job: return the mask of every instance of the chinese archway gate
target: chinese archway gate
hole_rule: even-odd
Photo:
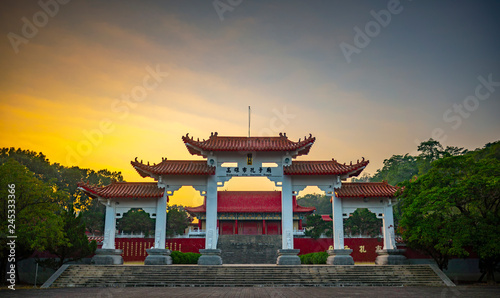
[[[205,248],[200,250],[199,265],[222,265],[221,251],[217,247],[219,231],[217,225],[218,189],[233,177],[265,177],[281,188],[281,247],[277,261],[277,265],[300,265],[299,250],[294,248],[293,234],[294,198],[308,186],[316,186],[331,198],[333,213],[333,249],[329,250],[328,265],[343,265],[354,264],[350,249],[344,249],[343,220],[358,208],[367,208],[383,220],[384,247],[379,253],[378,264],[393,264],[403,260],[395,246],[392,206],[396,188],[385,183],[343,183],[347,178],[359,175],[369,162],[363,159],[355,163],[342,164],[334,159],[321,161],[299,160],[298,156],[307,155],[316,139],[311,135],[293,142],[284,134],[272,137],[244,137],[220,136],[215,132],[206,140],[196,140],[188,135],[181,137],[191,155],[201,155],[205,160],[169,160],[164,158],[157,164],[146,164],[136,159],[130,163],[142,177],[151,177],[157,182],[116,182],[104,187],[99,187],[83,183],[79,184],[80,189],[106,206],[104,238],[102,249],[98,250],[93,262],[97,264],[122,264],[121,251],[115,248],[116,219],[132,208],[140,208],[149,213],[156,221],[154,247],[147,250],[148,254],[144,264],[160,265],[171,264],[170,252],[165,246],[166,209],[169,197],[183,186],[191,186],[205,198]]]

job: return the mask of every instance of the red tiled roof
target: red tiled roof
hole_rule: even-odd
[[[329,216],[331,215],[321,215],[323,221],[329,222],[334,220]]]
[[[222,191],[218,193],[218,200],[217,209],[218,213],[281,213],[281,192],[277,191]],[[315,211],[315,207],[304,207],[297,204],[295,196],[293,198],[293,212],[300,213]],[[193,214],[198,213],[206,213],[206,197],[203,205],[196,207],[185,207],[186,211]]]
[[[289,166],[284,166],[284,174],[289,175],[334,175],[349,174],[349,177],[355,176],[359,175],[369,162],[370,161],[363,159],[360,163],[359,161],[355,164],[345,165],[347,164],[341,164],[334,160],[328,161],[295,161]]]
[[[144,164],[136,160],[131,162],[132,165],[142,177],[152,176],[152,174],[159,175],[215,175],[215,167],[208,166],[207,161],[183,160],[170,160],[164,159],[161,163],[152,165]]]
[[[189,152],[194,155],[202,155],[203,157],[202,151],[208,152],[213,151],[283,151],[292,152],[297,151],[296,156],[307,154],[315,140],[316,139],[312,135],[297,142],[290,141],[286,135],[280,133],[280,136],[274,137],[246,137],[220,136],[216,133],[212,133],[209,139],[201,141],[195,140],[187,134],[182,138]]]
[[[335,192],[337,197],[386,197],[393,197],[398,189],[398,187],[393,186],[389,185],[386,181],[382,182],[362,182],[342,183],[341,189],[336,189]]]
[[[157,198],[162,197],[164,193],[164,189],[158,188],[157,183],[153,182],[114,182],[109,185],[101,187],[80,182],[82,183],[78,183],[78,187],[84,191],[88,195],[93,198],[99,197],[106,198]]]

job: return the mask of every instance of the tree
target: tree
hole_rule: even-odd
[[[297,198],[297,203],[302,206],[307,207],[315,207],[316,209],[315,213],[318,214],[325,214],[332,215],[332,206],[330,202],[330,198],[325,195],[317,194],[306,194],[305,196]]]
[[[323,220],[321,216],[322,215],[315,214],[311,214],[306,217],[307,227],[305,231],[305,235],[310,237],[314,239],[318,238],[323,234],[328,237],[332,237],[333,233],[333,226],[332,222],[328,222]]]
[[[500,160],[492,158],[478,159],[474,157],[478,153],[459,156],[451,156],[434,161],[428,173],[403,184],[404,190],[400,195],[403,214],[400,224],[406,244],[412,248],[423,250],[433,257],[442,269],[447,267],[448,259],[452,256],[458,256],[462,257],[468,255],[467,247],[471,247],[478,255],[489,282],[494,281],[494,271],[500,260],[500,196]]]
[[[403,155],[393,155],[391,158],[384,160],[382,169],[377,170],[373,177],[369,180],[372,182],[379,182],[386,181],[392,185],[396,185],[401,182],[408,180],[418,173],[417,158],[408,154]]]
[[[68,199],[68,194],[57,190],[57,186],[40,181],[35,174],[13,159],[4,160],[0,167],[0,194],[2,198],[0,216],[0,250],[1,268],[5,268],[9,251],[7,244],[7,235],[16,235],[16,263],[32,255],[35,250],[43,251],[49,247],[66,244],[63,232],[63,220],[57,214],[60,209],[60,205],[64,205]],[[4,275],[5,271],[1,270],[2,281],[5,281]],[[15,214],[13,219],[7,215]],[[9,210],[16,210],[12,214]],[[11,208],[13,204],[15,209]]]
[[[183,206],[172,205],[167,207],[168,212],[167,215],[167,221],[166,236],[171,237],[176,235],[180,235],[184,234],[185,229],[189,226],[190,222],[192,221],[185,210],[184,210]]]
[[[65,263],[77,261],[94,254],[97,247],[96,241],[89,242],[89,240],[85,233],[85,226],[82,222],[82,218],[81,214],[77,216],[75,213],[73,208],[68,208],[68,210],[61,210],[60,215],[64,221],[64,236],[67,240],[67,243],[49,247],[47,251],[58,257],[58,260],[51,258],[43,260],[37,260],[38,263],[42,265],[56,270]]]
[[[150,231],[154,230],[155,223],[154,219],[150,218],[149,214],[144,211],[144,210],[136,208],[131,208],[128,212],[124,214],[122,218],[117,221],[117,229],[123,231],[127,233],[143,233],[147,236],[149,235]]]
[[[353,177],[351,178],[351,182],[370,182],[370,181],[372,178],[368,173],[364,172],[361,176],[357,177]]]
[[[375,214],[371,212],[365,208],[358,208],[349,218],[344,221],[344,230],[346,235],[364,235],[368,236],[375,237],[379,235],[382,224],[381,219],[377,219]]]
[[[51,164],[49,160],[44,154],[33,151],[12,148],[0,148],[0,164],[10,159],[14,159],[32,171],[37,179],[54,186],[59,190],[67,191],[71,198],[64,203],[68,208],[71,204],[77,210],[83,212],[82,218],[91,232],[104,230],[104,213],[105,207],[96,200],[91,199],[81,191],[77,187],[78,182],[85,181],[95,185],[101,186],[110,184],[114,180],[119,181],[123,181],[123,177],[120,172],[112,172],[105,169],[97,171],[89,169],[82,169],[78,167],[66,167],[57,163]]]
[[[88,210],[79,213],[79,216],[81,216],[82,223],[83,223],[89,233],[93,234],[96,233],[102,233],[104,226],[105,216],[104,212],[101,212],[100,209],[96,208],[97,209],[96,211]]]

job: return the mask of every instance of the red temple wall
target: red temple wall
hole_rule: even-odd
[[[146,250],[154,246],[154,238],[115,238],[115,248],[123,250],[123,257],[125,262],[139,261],[143,261],[147,255]],[[377,255],[375,251],[383,246],[382,239],[372,238],[346,238],[344,241],[346,246],[353,250],[351,255],[355,262],[374,262]],[[325,251],[333,244],[333,239],[329,238],[311,239],[313,238],[294,238],[294,247],[300,250],[300,254]],[[173,238],[166,241],[166,247],[170,249],[185,252],[192,252],[199,253],[199,249],[203,249],[205,245],[205,238]],[[420,255],[412,251],[406,253],[413,258],[428,258],[428,257]],[[268,224],[268,232],[271,230]]]

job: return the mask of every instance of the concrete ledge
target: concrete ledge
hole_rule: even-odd
[[[350,257],[351,252],[352,253],[352,249],[336,249],[332,250],[326,250],[329,255],[326,262],[329,265],[354,265],[354,261],[351,255]]]
[[[455,287],[456,285],[449,279],[447,275],[442,272],[437,265],[431,264],[429,265],[433,270],[442,280],[446,285],[446,286],[451,287]]]
[[[207,265],[211,266],[216,265],[222,265],[221,250],[219,249],[201,249],[198,251],[202,254],[198,260],[198,265]]]
[[[301,251],[298,249],[279,249],[278,252],[278,256],[276,264],[279,265],[301,265],[301,262],[299,256],[298,258],[298,253]]]
[[[120,249],[97,249],[96,252],[95,256],[91,259],[91,264],[94,265],[123,265],[123,259],[121,255],[124,252]]]
[[[146,251],[148,255],[145,259],[144,265],[171,265],[172,263],[172,258],[170,257],[171,251],[167,249],[161,249],[153,248],[151,249],[146,249]]]
[[[49,279],[42,284],[41,288],[49,288],[52,284],[70,265],[66,264],[64,265],[62,265]]]
[[[378,255],[376,258],[375,263],[377,265],[407,265],[410,263],[409,262],[405,256],[403,255],[406,250],[404,249],[383,249],[385,250],[380,250],[376,251]]]

